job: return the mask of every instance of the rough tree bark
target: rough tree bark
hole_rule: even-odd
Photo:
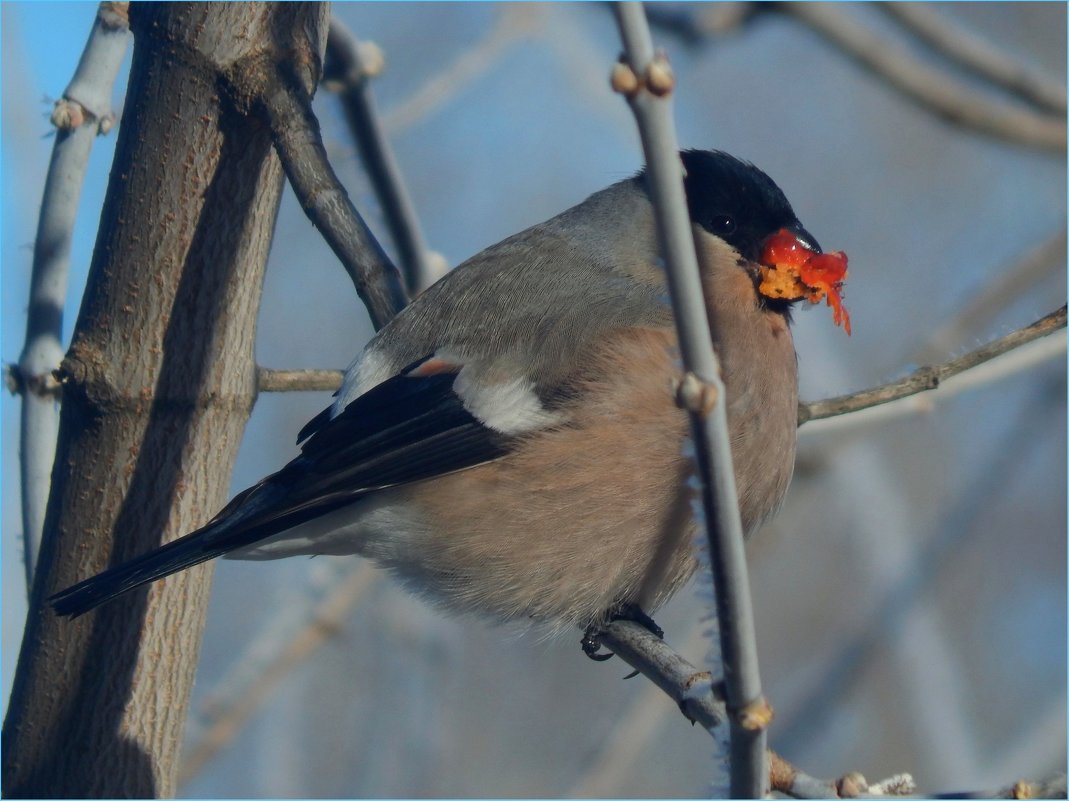
[[[327,8],[322,3],[244,4],[135,4],[130,15],[135,44],[130,86],[91,270],[70,350],[61,370],[65,382],[59,444],[41,552],[25,636],[3,732],[3,794],[8,797],[148,797],[173,795],[182,726],[186,715],[210,582],[210,566],[194,568],[74,621],[58,620],[44,602],[49,594],[203,524],[225,502],[230,471],[255,394],[254,336],[264,268],[282,188],[282,172],[267,129],[245,111],[265,66],[284,58],[311,90],[319,77],[327,30]]]

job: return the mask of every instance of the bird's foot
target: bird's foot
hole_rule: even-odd
[[[580,643],[583,651],[587,657],[595,661],[606,661],[615,655],[610,651],[599,653],[602,646],[600,638],[600,632],[596,625],[592,624],[585,631]]]
[[[649,615],[644,612],[638,604],[632,603],[620,603],[608,611],[607,618],[609,622],[623,620],[634,622],[645,628],[660,639],[664,638],[664,632]],[[596,624],[591,624],[585,631],[580,644],[583,651],[589,658],[598,661],[605,661],[615,655],[611,651],[601,652],[602,645],[600,627]]]

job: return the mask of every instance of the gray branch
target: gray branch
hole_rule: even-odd
[[[950,378],[972,372],[991,361],[1012,351],[1016,350],[1066,327],[1066,313],[1063,307],[1032,324],[948,362],[919,368],[906,377],[872,388],[828,399],[799,403],[799,425],[820,419],[848,416],[869,408],[938,389]],[[340,387],[344,373],[340,370],[314,369],[283,370],[260,367],[258,371],[258,392],[312,391],[334,391]],[[1019,365],[1015,365],[1016,372],[1065,350],[1053,347],[1026,359]],[[983,379],[1000,378],[1003,370]]]
[[[1048,361],[1059,359],[1064,362],[1067,350],[1067,340],[1063,332],[1061,336],[1049,336],[1022,344],[1009,352],[971,368],[950,378],[942,380],[938,388],[888,402],[809,423],[803,430],[804,435],[839,436],[848,431],[909,415],[931,413],[939,403],[972,389],[1005,380]]]
[[[699,724],[711,733],[724,725],[728,716],[723,700],[717,699],[710,672],[697,669],[664,642],[641,625],[628,621],[616,621],[606,624],[599,639],[605,646],[649,679],[680,706],[681,712],[691,721]]]
[[[311,97],[298,81],[282,74],[268,81],[258,100],[270,127],[274,144],[290,182],[305,212],[342,263],[366,307],[375,328],[381,329],[407,302],[398,272],[352,203],[330,164],[323,144],[319,125],[311,106]]]
[[[702,479],[702,500],[712,568],[731,727],[730,779],[732,797],[763,798],[767,780],[765,727],[771,716],[761,689],[749,583],[727,423],[724,387],[712,342],[682,180],[682,171],[669,101],[674,82],[666,58],[655,54],[641,3],[625,2],[613,5],[627,60],[614,72],[614,86],[625,93],[636,118],[644,150],[661,249],[665,257],[669,288],[676,320],[685,374],[680,396],[689,411],[696,455]]]
[[[32,586],[48,498],[59,423],[58,405],[59,389],[53,375],[63,358],[62,329],[73,232],[80,195],[94,138],[110,128],[110,101],[114,83],[126,52],[129,39],[125,3],[102,3],[76,70],[52,116],[57,132],[45,184],[34,249],[25,345],[13,375],[22,394],[20,467],[24,557],[27,592]]]
[[[339,370],[317,369],[280,370],[260,367],[257,373],[257,391],[262,392],[323,391],[335,392],[341,385],[345,373]]]
[[[359,42],[341,21],[334,17],[331,21],[327,45],[324,84],[327,89],[338,93],[345,117],[381,206],[405,276],[407,288],[410,294],[417,294],[441,277],[444,259],[437,258],[427,249],[415,209],[406,189],[397,161],[386,137],[369,80],[381,70],[382,62],[381,54],[371,50],[371,43]]]
[[[1034,340],[1066,327],[1066,305],[1024,328],[1013,332],[957,358],[939,365],[920,367],[902,379],[862,391],[814,402],[799,404],[799,426],[809,421],[850,413],[937,388],[942,381],[964,372]]]

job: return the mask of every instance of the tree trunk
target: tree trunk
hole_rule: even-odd
[[[135,4],[130,15],[135,44],[130,87],[91,269],[70,350],[62,368],[65,381],[59,440],[43,542],[22,649],[3,731],[3,794],[8,797],[146,797],[174,795],[179,750],[209,591],[211,567],[196,567],[73,621],[57,619],[44,601],[50,594],[195,528],[214,514],[227,498],[228,479],[255,394],[254,338],[263,273],[282,188],[282,172],[266,128],[246,111],[261,69],[284,61],[311,88],[320,74],[328,14],[324,4]]]

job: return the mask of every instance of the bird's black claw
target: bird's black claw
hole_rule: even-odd
[[[615,655],[611,652],[599,653],[602,646],[598,633],[595,626],[591,625],[586,630],[581,641],[581,648],[588,658],[597,661],[606,661]]]
[[[664,639],[664,631],[635,603],[622,603],[615,606],[608,612],[607,617],[609,621],[624,620],[634,622],[642,626],[660,639]],[[602,646],[599,632],[596,624],[592,624],[585,630],[581,643],[582,650],[589,658],[598,661],[605,661],[615,655],[611,652],[600,653]],[[636,674],[632,674],[624,678],[630,678],[637,674],[637,670]]]
[[[586,630],[581,641],[581,648],[588,658],[597,661],[606,661],[615,655],[611,652],[599,653],[602,645],[598,634],[593,626]]]

